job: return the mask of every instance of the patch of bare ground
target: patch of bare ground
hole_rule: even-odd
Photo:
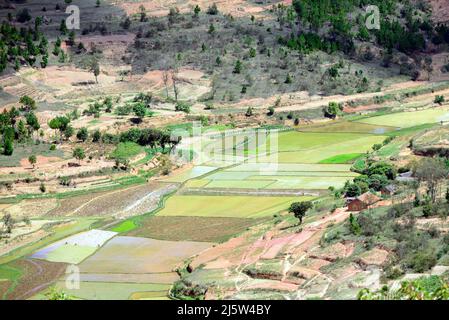
[[[17,237],[14,239],[5,243],[1,243],[0,250],[0,256],[4,255],[16,249],[26,245],[31,244],[40,240],[50,234],[50,233],[44,230],[38,230],[38,231]]]
[[[337,243],[326,247],[321,247],[317,249],[310,253],[309,257],[325,260],[331,262],[333,262],[339,259],[345,258],[349,256],[353,253],[354,249],[354,243],[345,244],[341,243]]]
[[[165,16],[169,13],[169,9],[173,7],[177,7],[181,13],[191,13],[194,6],[199,5],[204,12],[205,12],[212,3],[216,3],[220,12],[232,15],[236,17],[241,17],[254,15],[254,16],[262,18],[267,18],[265,11],[269,10],[273,4],[269,2],[266,3],[262,2],[258,4],[252,1],[236,0],[219,0],[211,2],[212,1],[203,0],[185,1],[181,2],[174,0],[138,1],[140,2],[128,1],[114,1],[117,5],[125,10],[127,14],[131,15],[140,12],[140,6],[144,7],[148,15],[158,17]],[[284,0],[282,1],[275,1],[278,3],[291,4],[291,0]]]
[[[20,202],[2,210],[3,213],[7,213],[11,214],[15,218],[21,218],[25,217],[32,218],[42,217],[52,210],[56,208],[58,204],[56,198],[50,198],[46,199],[27,199]]]
[[[388,260],[389,254],[389,252],[383,249],[378,248],[374,248],[366,252],[362,253],[358,259],[358,263],[365,269],[370,266],[381,266],[385,264]]]
[[[447,0],[429,0],[429,2],[432,8],[432,20],[435,22],[443,22],[443,23],[448,21],[449,7],[449,1]]]
[[[23,259],[13,262],[13,266],[23,270],[23,273],[18,282],[14,287],[13,290],[6,295],[6,299],[11,300],[23,300],[28,298],[48,287],[64,274],[67,267],[67,265],[63,263],[55,263],[42,260],[29,259]]]
[[[438,231],[443,232],[449,232],[449,220],[442,218],[435,217],[433,218],[418,218],[416,221],[416,225],[418,229],[424,230],[428,230],[431,228],[436,228]]]
[[[259,290],[280,291],[293,292],[297,291],[299,286],[293,283],[290,283],[272,280],[264,279],[266,280],[258,280],[251,282],[247,285],[246,285],[244,289],[245,291],[250,290]]]

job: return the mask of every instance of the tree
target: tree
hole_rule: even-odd
[[[20,110],[26,112],[28,112],[37,108],[35,100],[27,95],[25,95],[20,98],[19,102],[21,105]]]
[[[361,232],[361,227],[359,223],[357,221],[352,213],[350,213],[349,220],[349,227],[351,231],[354,235],[359,235]]]
[[[190,113],[191,106],[187,103],[179,101],[176,105],[175,107],[175,111],[179,111],[187,113]]]
[[[212,5],[208,7],[207,12],[207,14],[212,15],[217,15],[219,11],[217,6],[216,3],[213,3]]]
[[[100,74],[100,66],[98,60],[94,59],[90,67],[90,71],[94,74],[97,85],[98,83],[98,77]]]
[[[441,105],[442,105],[442,104],[445,100],[444,96],[442,95],[436,95],[434,101],[434,103]]]
[[[35,165],[37,161],[37,159],[35,155],[30,155],[28,158],[28,160],[33,167],[34,170],[35,166]]]
[[[67,125],[67,126],[63,133],[64,133],[64,137],[67,139],[68,139],[73,136],[75,130],[74,129],[71,125]]]
[[[215,33],[215,27],[213,23],[211,23],[209,27],[208,33],[212,35],[213,34]]]
[[[194,8],[194,16],[196,19],[201,11],[201,7],[200,9],[199,5],[196,5]]]
[[[48,124],[51,129],[55,130],[59,130],[61,137],[60,137],[62,140],[62,134],[67,128],[70,122],[70,120],[68,117],[64,116],[59,116],[50,120]]]
[[[99,142],[101,139],[101,132],[98,130],[96,130],[92,135],[92,142]]]
[[[29,129],[28,129],[30,134],[33,135],[34,132],[40,129],[40,125],[38,120],[36,116],[33,112],[29,112],[26,116],[26,122]]]
[[[139,122],[142,122],[142,119],[145,117],[147,108],[146,107],[143,103],[139,102],[140,103],[136,103],[133,107],[133,111],[136,116],[139,120]]]
[[[147,21],[147,18],[145,6],[141,5],[139,6],[140,16],[140,22],[144,22]]]
[[[76,135],[77,139],[83,141],[84,143],[87,139],[89,135],[88,132],[87,128],[84,127],[80,129],[79,130]]]
[[[17,126],[17,137],[19,141],[20,142],[24,142],[27,140],[28,136],[28,132],[25,126],[25,122],[21,119],[18,123]]]
[[[240,60],[237,60],[235,65],[234,68],[233,73],[238,74],[240,74],[242,69],[242,64]]]
[[[85,157],[85,152],[83,148],[79,147],[78,147],[74,149],[73,153],[73,157],[76,158],[81,164],[81,159],[82,161]]]
[[[288,210],[289,213],[293,213],[296,218],[299,219],[299,224],[302,224],[303,217],[305,216],[307,211],[313,207],[313,203],[309,201],[306,201],[302,202],[295,202],[291,204]]]
[[[13,154],[14,148],[14,140],[10,138],[4,140],[4,155],[11,156]]]
[[[15,222],[11,214],[7,213],[2,218],[3,225],[6,231],[6,233],[11,234],[14,226]]]
[[[448,177],[448,170],[445,163],[442,159],[429,158],[424,158],[419,162],[414,170],[414,174],[417,179],[420,183],[425,183],[429,192],[432,203],[436,202],[439,191],[440,186],[442,181]]]
[[[356,197],[362,194],[362,191],[360,185],[357,183],[353,183],[348,185],[345,187],[345,196],[348,197]]]
[[[375,162],[370,165],[366,170],[365,174],[369,176],[371,176],[377,174],[386,176],[389,180],[393,180],[396,178],[397,172],[396,168],[391,164],[386,162],[380,161],[379,162]]]
[[[16,17],[18,22],[23,23],[31,20],[31,18],[32,18],[28,9],[26,7],[18,12]]]
[[[76,36],[75,32],[72,30],[69,34],[68,39],[67,41],[68,45],[73,46],[75,44],[75,40]]]
[[[344,107],[340,104],[335,102],[329,102],[328,106],[323,109],[324,116],[328,118],[334,119],[339,115],[343,108]]]
[[[63,19],[62,19],[60,24],[60,28],[59,29],[62,35],[66,35],[68,30],[67,28],[66,21]]]

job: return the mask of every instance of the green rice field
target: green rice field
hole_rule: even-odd
[[[382,125],[400,128],[404,128],[411,127],[424,124],[433,123],[437,123],[441,121],[449,121],[449,110],[446,108],[433,108],[419,111],[411,112],[402,112],[372,117],[366,119],[360,120],[358,122],[367,124],[378,125]]]
[[[178,216],[225,217],[248,218],[258,218],[266,216],[270,216],[279,212],[287,209],[292,202],[297,201],[303,201],[312,200],[314,197],[290,197],[244,196],[214,196],[188,195],[175,195],[167,200],[165,207],[158,213],[158,216]]]

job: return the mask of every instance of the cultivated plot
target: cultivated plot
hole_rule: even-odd
[[[80,299],[93,300],[127,300],[131,298],[132,294],[139,292],[152,292],[157,297],[166,297],[171,285],[169,284],[154,284],[124,283],[102,282],[81,282],[79,289],[67,289],[64,281],[56,283],[55,287],[61,289],[69,295]]]
[[[97,230],[91,230],[89,231],[80,233],[56,242],[38,251],[32,255],[32,258],[41,259],[54,262],[63,262],[73,264],[78,264],[99,249],[106,242],[117,234],[116,232]]]
[[[441,121],[449,121],[449,109],[445,108],[435,108],[433,109],[428,109],[419,111],[409,112],[402,112],[372,117],[358,121],[358,122],[363,123],[369,124],[390,126],[400,128],[404,128],[416,126],[429,123],[437,123]]]
[[[265,220],[263,219],[225,218],[215,217],[198,217],[182,216],[178,217],[166,216],[151,216],[144,220],[139,227],[127,233],[130,236],[137,236],[163,240],[180,241],[194,241],[217,242],[222,242],[237,234],[244,232],[247,228]]]
[[[300,129],[301,132],[321,132],[325,133],[338,132],[356,133],[377,134],[382,134],[396,130],[396,127],[391,127],[387,126],[356,122],[344,121],[338,121],[340,122],[328,123],[307,126]]]
[[[260,218],[273,215],[287,209],[292,202],[299,201],[304,201],[313,199],[313,197],[280,197],[258,196],[219,196],[185,195],[177,195],[169,198],[164,208],[159,212],[157,216],[191,216],[214,217]]]
[[[382,143],[386,136],[370,135],[339,143],[301,151],[297,151],[279,152],[277,156],[279,163],[317,163],[326,159],[351,152],[352,153],[364,153],[371,150],[372,146],[375,144]],[[264,162],[263,156],[259,161]]]
[[[134,274],[143,273],[160,273],[171,272],[186,259],[212,246],[213,243],[184,241],[178,242],[157,240],[144,238],[117,236],[110,241],[93,255],[79,265],[81,273],[130,273]]]

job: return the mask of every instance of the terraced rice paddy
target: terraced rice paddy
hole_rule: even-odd
[[[191,241],[214,242],[223,242],[236,235],[244,231],[248,228],[259,223],[265,219],[226,218],[206,217],[201,217],[181,216],[177,217],[167,216],[152,216],[142,221],[140,226],[134,230],[130,231],[125,235],[143,237],[162,240],[177,241]]]
[[[183,241],[179,242],[158,240],[134,237],[129,237],[117,236],[111,240],[94,254],[80,264],[79,266],[82,273],[110,273],[133,274],[162,273],[172,272],[182,261],[212,246],[212,243]]]
[[[79,299],[96,300],[125,300],[130,299],[133,294],[137,292],[148,293],[152,293],[155,298],[162,298],[166,297],[171,284],[158,284],[136,283],[123,283],[101,282],[81,282],[79,289],[67,289],[65,283],[66,282],[58,282],[54,287],[59,288],[71,296]]]
[[[96,251],[105,243],[117,234],[114,232],[98,230],[92,230],[90,231],[84,232],[67,238],[54,243],[40,250],[32,255],[32,258],[45,260],[53,262],[61,262],[73,264],[78,264]]]
[[[257,218],[271,216],[279,212],[287,209],[292,202],[297,201],[304,201],[313,199],[313,197],[293,197],[245,196],[214,196],[188,195],[175,195],[167,200],[165,207],[158,213],[158,216],[189,216],[212,217]]]
[[[300,129],[301,132],[321,132],[325,133],[338,132],[355,133],[378,134],[382,134],[396,130],[396,128],[388,126],[358,122],[342,121],[337,122],[327,122],[323,124],[313,125],[308,126]]]
[[[392,127],[403,128],[411,127],[431,123],[436,123],[449,120],[449,109],[445,108],[435,108],[431,109],[427,109],[419,111],[411,112],[402,112],[367,118],[357,122],[368,124],[390,126]]]

